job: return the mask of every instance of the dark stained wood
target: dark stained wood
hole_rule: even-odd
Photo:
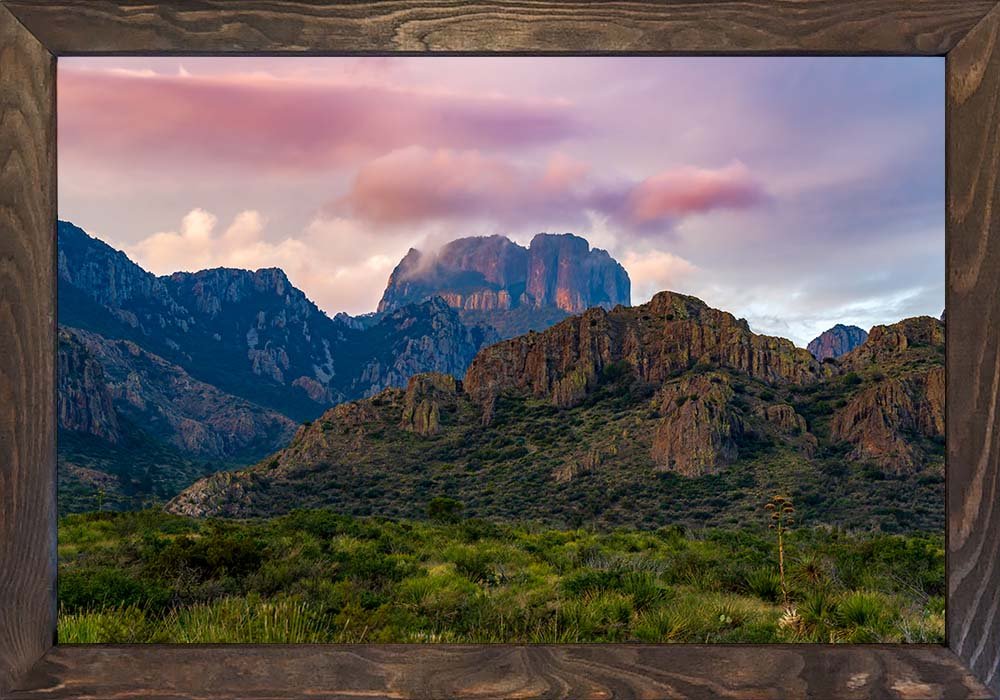
[[[262,0],[142,0],[8,0],[7,5],[39,39],[57,55],[88,53],[213,52],[324,52],[449,51],[608,52],[663,51],[692,53],[743,52],[800,52],[944,54],[995,5],[995,0],[790,0],[632,0],[625,2],[546,0],[389,0],[371,3]]]
[[[460,646],[368,645],[354,646],[185,647],[181,646],[57,647],[23,681],[11,700],[79,698],[306,698],[478,698],[563,698],[570,700],[621,698],[742,698],[791,700],[795,698],[841,699],[908,698],[987,698],[991,696],[947,649],[938,646],[700,645]]]
[[[1000,694],[1000,180],[1000,6],[952,51],[948,60],[948,219],[949,233],[947,321],[947,479],[949,530],[947,637],[950,648],[996,692]]]
[[[55,148],[54,59],[7,11],[0,7],[0,694],[52,645],[55,614],[55,353]]]

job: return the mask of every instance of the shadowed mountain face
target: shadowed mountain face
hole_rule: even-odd
[[[867,332],[856,326],[848,326],[837,324],[813,340],[807,345],[807,349],[820,361],[827,359],[840,357],[850,352],[865,342],[868,336]]]
[[[630,305],[630,282],[627,272],[605,251],[591,248],[585,239],[572,235],[537,234],[527,249],[502,236],[464,238],[450,242],[434,253],[423,253],[412,248],[391,274],[378,311],[392,310],[406,304],[436,296],[441,297],[468,322],[488,324],[496,328],[502,337],[512,337],[533,330],[542,330],[571,314],[596,306],[609,309],[619,305]]]
[[[204,472],[255,460],[285,444],[298,422],[314,418],[336,403],[373,395],[392,386],[405,386],[411,376],[427,371],[462,376],[477,351],[499,338],[492,328],[467,324],[440,298],[421,300],[369,318],[328,317],[277,269],[254,270],[216,269],[157,277],[71,224],[59,222],[60,422],[60,455],[68,485],[83,491],[95,484],[112,496],[143,498],[150,495],[171,495]],[[146,475],[135,481],[135,470]]]
[[[463,324],[455,310],[436,300],[407,304],[362,324],[346,317],[329,318],[277,269],[247,270],[218,269],[156,277],[105,244],[68,223],[59,222],[60,323],[113,339],[128,340],[188,372],[193,378],[300,421],[318,416],[325,408],[343,401],[371,395],[388,386],[401,386],[416,372],[437,371],[462,375],[477,350],[497,338],[490,329]]]
[[[745,322],[688,296],[665,292],[639,307],[593,308],[541,332],[513,338],[481,350],[461,383],[437,374],[413,377],[405,389],[389,389],[365,400],[341,404],[298,432],[288,447],[251,468],[202,479],[171,502],[170,510],[191,515],[264,516],[303,506],[329,506],[348,513],[419,516],[428,499],[441,495],[460,498],[472,516],[535,518],[551,522],[656,526],[675,522],[736,524],[759,508],[760,495],[777,491],[793,494],[805,521],[887,529],[940,528],[943,515],[943,326],[937,319],[921,317],[874,329],[867,342],[839,360],[820,362],[787,340],[753,334]]]

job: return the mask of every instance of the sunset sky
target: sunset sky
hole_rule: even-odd
[[[932,58],[406,58],[63,58],[59,59],[59,215],[122,250],[144,267],[159,274],[212,267],[279,267],[324,310],[356,314],[374,310],[392,268],[410,247],[428,249],[457,237],[500,233],[524,244],[537,232],[574,232],[613,254],[631,274],[634,304],[665,288],[687,293],[748,319],[754,331],[789,337],[801,345],[836,322],[866,327],[918,314],[940,315],[944,302],[944,59]]]

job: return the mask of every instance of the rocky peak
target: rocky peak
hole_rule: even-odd
[[[662,291],[646,304],[637,307],[593,308],[581,315],[566,319],[548,330],[507,340],[485,349],[475,358],[464,379],[468,393],[484,406],[487,421],[491,415],[490,406],[497,396],[509,392],[522,392],[551,400],[555,405],[565,407],[579,403],[594,389],[601,371],[613,363],[623,362],[641,380],[657,387],[678,373],[701,365],[734,369],[766,382],[812,383],[827,371],[807,352],[785,339],[753,334],[745,320],[708,306],[698,298]]]
[[[807,348],[817,360],[822,360],[839,357],[846,354],[862,344],[868,338],[868,333],[858,326],[846,326],[842,324],[837,324],[808,343]]]
[[[579,313],[593,306],[611,308],[619,304],[630,305],[630,280],[623,267],[604,250],[591,249],[587,240],[569,233],[560,235],[543,233],[535,236],[530,244],[527,275],[526,292],[531,303],[538,307],[553,306],[569,313]]]
[[[851,367],[882,361],[890,361],[901,356],[910,348],[944,346],[944,323],[938,319],[928,316],[921,316],[906,319],[891,325],[881,325],[873,327],[865,342],[842,358],[844,364]]]
[[[238,304],[264,298],[269,302],[278,301],[283,304],[296,305],[307,316],[319,312],[303,293],[292,285],[283,271],[277,268],[265,268],[254,271],[229,268],[214,268],[193,273],[177,272],[165,278],[178,297],[195,300],[193,306],[197,311],[212,316],[217,315],[227,304]]]
[[[501,235],[455,239],[435,252],[423,253],[412,248],[393,271],[378,309],[383,312],[434,296],[441,297],[452,307],[463,312],[465,320],[491,323],[507,337],[520,334],[571,313],[579,313],[593,306],[611,307],[630,304],[630,281],[626,271],[605,250],[591,249],[587,240],[571,234],[537,234],[527,249]]]

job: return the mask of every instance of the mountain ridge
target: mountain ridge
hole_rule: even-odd
[[[664,291],[644,306],[589,310],[542,332],[507,340],[479,351],[463,382],[448,382],[440,375],[417,375],[405,389],[389,389],[365,400],[342,404],[298,431],[289,446],[252,467],[202,479],[170,502],[169,509],[180,514],[242,517],[283,512],[287,505],[335,507],[349,513],[416,516],[426,499],[437,495],[462,498],[470,514],[481,517],[530,517],[570,524],[577,521],[656,526],[677,522],[695,523],[722,508],[721,517],[737,519],[759,507],[752,495],[777,490],[795,494],[805,517],[848,526],[869,526],[873,511],[880,528],[897,528],[908,503],[918,503],[924,523],[939,525],[943,462],[943,393],[936,389],[943,362],[943,334],[936,318],[909,319],[872,333],[869,349],[858,348],[847,360],[822,363],[787,340],[753,334],[745,321],[684,295]],[[893,402],[901,386],[910,398],[901,411]],[[881,451],[871,449],[887,436],[893,437]]]

